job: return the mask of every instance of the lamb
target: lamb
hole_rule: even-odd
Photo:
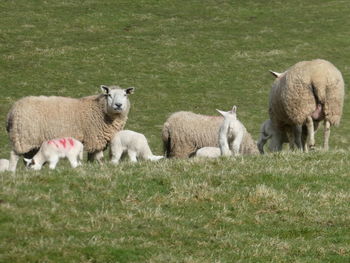
[[[220,148],[218,147],[204,147],[199,149],[198,149],[195,154],[195,157],[201,157],[212,158],[216,158],[220,156],[221,154]]]
[[[134,93],[134,88],[132,87],[125,89],[115,86],[108,87],[103,85],[101,86],[102,94],[80,98],[61,97],[31,96],[23,98],[14,103],[7,116],[7,130],[12,146],[9,169],[14,172],[16,168],[18,160],[21,155],[32,157],[43,142],[54,138],[71,137],[80,141],[84,144],[84,148],[88,153],[88,160],[96,159],[100,162],[101,154],[116,132],[122,130],[126,123],[130,105],[128,95]]]
[[[39,150],[33,158],[31,159],[24,158],[27,167],[36,170],[40,170],[45,162],[49,162],[49,169],[55,169],[56,166],[60,158],[64,158],[66,157],[69,161],[72,167],[75,168],[79,165],[81,165],[81,160],[83,160],[83,150],[84,146],[81,142],[73,138],[67,137],[69,138],[62,138],[50,140],[43,142]]]
[[[232,110],[225,112],[226,111],[216,110],[225,118],[220,127],[219,134],[219,143],[220,147],[221,155],[225,156],[229,156],[233,155],[235,156],[241,154],[257,154],[258,150],[256,145],[250,134],[247,131],[243,124],[237,119],[237,115],[236,113],[237,107],[233,105]]]
[[[278,131],[273,125],[270,119],[268,119],[263,122],[260,129],[260,137],[258,141],[257,140],[257,145],[260,153],[264,155],[264,146],[270,138],[271,140],[269,147],[270,152],[271,151],[275,151],[282,148],[282,144],[285,143],[289,143],[288,135],[284,133],[279,136],[275,135]],[[305,145],[307,137],[307,130],[305,125],[302,126],[302,130],[301,141],[303,146]],[[295,140],[297,138],[293,138],[294,142],[289,145],[291,149],[295,149],[294,148],[297,143]],[[315,133],[318,127],[318,123],[314,123],[315,129]],[[301,128],[299,127],[293,127],[292,130]],[[280,138],[280,141],[279,141],[275,139]]]
[[[186,158],[194,156],[197,150],[204,147],[219,147],[218,142],[218,138],[219,128],[223,120],[222,116],[208,116],[185,111],[180,111],[172,114],[166,121],[163,126],[162,133],[162,138],[164,151],[167,158]]]
[[[9,167],[9,160],[5,159],[0,159],[0,172],[7,171]]]
[[[283,73],[271,72],[276,78],[271,90],[269,100],[269,112],[270,118],[277,131],[275,140],[282,144],[281,134],[289,134],[291,142],[295,141],[299,149],[304,148],[304,151],[308,152],[308,147],[313,148],[315,143],[314,136],[314,122],[317,123],[324,120],[324,141],[323,146],[324,150],[328,150],[329,146],[330,126],[338,125],[341,119],[344,99],[344,82],[341,73],[334,65],[327,61],[319,59],[310,61],[303,61],[296,64]],[[303,147],[301,140],[301,126],[306,124],[307,132],[307,139]],[[278,147],[274,150],[280,150],[282,147]],[[298,128],[293,130],[293,126]]]
[[[111,146],[110,148],[112,157],[111,162],[115,164],[119,163],[120,158],[121,158],[123,153],[127,153],[129,157],[132,162],[137,162],[137,159],[141,159],[155,161],[159,160],[163,158],[163,156],[159,156],[153,155],[151,151],[146,138],[143,134],[139,133],[129,130],[123,130],[118,132],[117,132],[111,141]]]

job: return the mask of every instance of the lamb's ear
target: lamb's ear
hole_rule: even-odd
[[[280,77],[282,74],[283,73],[280,73],[269,70],[270,73],[276,78]]]
[[[24,158],[24,160],[26,163],[26,167],[29,167],[30,164],[32,164],[32,159],[30,159]]]
[[[100,87],[102,91],[105,95],[108,95],[110,93],[110,89],[106,86],[105,85],[101,85]]]
[[[126,94],[129,94],[127,95],[132,94],[133,94],[135,90],[135,88],[134,87],[130,87],[126,89],[125,90]]]
[[[237,109],[237,107],[235,104],[232,108],[231,113],[236,113]]]
[[[216,109],[221,115],[225,117],[227,114],[227,112]]]

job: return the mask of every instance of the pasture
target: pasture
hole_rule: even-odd
[[[173,111],[186,110],[209,115],[218,115],[215,109],[228,110],[237,105],[237,115],[254,138],[258,140],[260,124],[268,117],[268,95],[273,79],[268,70],[282,72],[298,61],[322,58],[330,61],[343,73],[346,94],[342,121],[339,127],[331,128],[330,152],[323,152],[319,148],[308,154],[286,151],[276,154],[208,160],[165,160],[158,162],[122,163],[118,165],[89,163],[72,170],[67,162],[60,161],[56,170],[27,171],[20,160],[16,175],[6,172],[0,174],[0,262],[279,262],[347,262],[350,258],[350,183],[349,170],[350,130],[348,88],[350,80],[349,2],[338,0],[278,1],[178,0],[145,0],[131,1],[119,0],[55,1],[29,0],[0,2],[0,153],[0,158],[9,158],[10,146],[5,127],[6,114],[14,102],[24,96],[37,95],[81,97],[100,93],[100,85],[119,85],[124,88],[136,86],[135,94],[130,96],[131,108],[126,128],[145,134],[155,155],[162,154],[161,129],[165,120]],[[316,137],[317,147],[322,144],[322,126]]]

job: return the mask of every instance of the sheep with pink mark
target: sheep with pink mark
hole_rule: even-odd
[[[282,149],[283,135],[287,134],[291,145],[295,143],[299,150],[303,148],[306,153],[309,148],[314,148],[315,142],[314,135],[315,127],[319,122],[324,121],[324,139],[323,146],[324,150],[329,150],[329,145],[330,127],[339,124],[342,116],[344,96],[344,82],[341,72],[331,63],[325,60],[317,59],[310,61],[303,61],[296,64],[283,73],[270,72],[277,78],[271,88],[269,100],[269,113],[272,124],[275,129],[273,150],[278,151]],[[307,130],[307,138],[304,144],[302,142],[302,126],[305,125]]]
[[[31,96],[23,98],[14,103],[7,116],[7,130],[12,146],[9,168],[10,171],[15,171],[19,157],[23,155],[31,157],[39,149],[43,142],[57,138],[70,137],[74,138],[83,143],[85,149],[88,153],[89,160],[99,159],[104,154],[101,154],[111,140],[115,133],[123,129],[127,121],[130,105],[128,95],[133,93],[134,87],[123,89],[117,86],[101,86],[102,94],[79,98],[62,97],[52,96]]]

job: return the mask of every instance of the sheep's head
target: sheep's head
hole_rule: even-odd
[[[41,169],[41,165],[33,159],[30,159],[24,158],[24,160],[26,164],[26,168],[29,168],[35,170],[39,170]]]
[[[128,112],[130,105],[128,97],[129,94],[133,94],[134,90],[134,86],[126,89],[121,89],[120,87],[116,86],[106,87],[108,86],[101,85],[101,89],[106,98],[107,103],[106,104],[106,113],[110,114],[110,115],[126,113]]]

